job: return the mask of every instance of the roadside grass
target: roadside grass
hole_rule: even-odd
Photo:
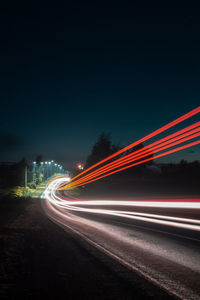
[[[28,185],[26,188],[21,186],[18,186],[6,188],[0,188],[0,202],[2,198],[6,198],[10,197],[11,198],[31,198],[40,197],[40,196],[45,188],[46,186],[46,181],[44,184],[44,182],[37,185]]]
[[[0,190],[0,201],[3,198],[7,197],[16,198],[28,197],[32,197],[35,191],[35,189],[32,189],[28,187],[25,188],[20,186],[16,186],[16,187],[1,189]]]

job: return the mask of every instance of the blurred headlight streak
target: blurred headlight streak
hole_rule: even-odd
[[[66,180],[66,177],[56,179],[52,182],[49,185],[45,191],[45,197],[48,202],[48,207],[54,211],[57,210],[62,215],[63,219],[66,212],[73,211],[84,213],[113,216],[118,217],[125,219],[130,219],[138,221],[148,222],[162,225],[186,229],[191,230],[200,231],[200,220],[189,218],[176,217],[172,216],[152,213],[130,211],[128,209],[149,207],[150,208],[162,208],[191,209],[200,209],[200,199],[175,199],[167,200],[169,199],[159,200],[140,201],[108,200],[82,201],[77,199],[70,196],[67,198],[58,193],[57,187]],[[121,208],[127,208],[125,210]]]
[[[200,231],[200,220],[189,217],[181,217],[182,210],[200,210],[200,199],[172,199],[132,201],[116,200],[106,200],[84,201],[69,195],[66,198],[62,190],[71,189],[75,187],[81,186],[103,178],[124,170],[144,163],[194,146],[200,144],[200,122],[197,122],[160,139],[140,149],[112,161],[98,168],[98,166],[140,144],[193,116],[200,112],[200,106],[190,112],[164,126],[150,134],[115,153],[90,167],[71,179],[68,177],[57,177],[49,183],[44,193],[44,197],[48,204],[48,209],[57,214],[65,221],[65,214],[70,211],[78,212],[84,214],[91,214],[117,217],[119,218],[152,223],[191,230]],[[174,209],[180,213],[178,217],[170,214]],[[192,138],[197,140],[189,142]],[[95,170],[88,172],[93,169]]]

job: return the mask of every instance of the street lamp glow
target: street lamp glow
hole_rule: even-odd
[[[78,164],[77,167],[78,169],[82,170],[83,169],[83,165],[82,164]]]

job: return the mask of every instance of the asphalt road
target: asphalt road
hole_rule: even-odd
[[[134,275],[115,261],[114,261],[78,236],[72,231],[65,228],[65,231],[48,219],[41,208],[41,201],[38,199],[25,199],[23,202],[20,198],[16,204],[11,203],[5,207],[1,205],[0,216],[0,299],[52,299],[109,300],[158,299],[170,299],[169,295],[158,288],[153,286],[136,274]]]
[[[179,208],[143,207],[123,207],[127,214],[118,214],[121,208],[112,206],[112,210],[115,214],[109,213],[111,210],[110,206],[99,205],[98,209],[104,210],[100,213],[95,210],[94,204],[87,204],[87,210],[84,211],[84,204],[79,205],[80,209],[76,209],[77,204],[62,206],[44,199],[43,207],[48,217],[64,229],[72,232],[81,238],[84,242],[89,244],[124,266],[134,274],[136,273],[149,282],[163,290],[172,296],[187,300],[194,299],[200,299],[200,230],[199,223],[200,209]],[[147,216],[148,213],[155,215],[153,221],[151,217]],[[130,215],[126,212],[139,213],[135,215]],[[165,219],[166,216],[176,219]],[[156,217],[159,215],[164,215],[164,217]]]

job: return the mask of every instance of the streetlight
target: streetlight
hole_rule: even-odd
[[[81,163],[77,165],[77,167],[79,170],[83,170],[83,165]]]

